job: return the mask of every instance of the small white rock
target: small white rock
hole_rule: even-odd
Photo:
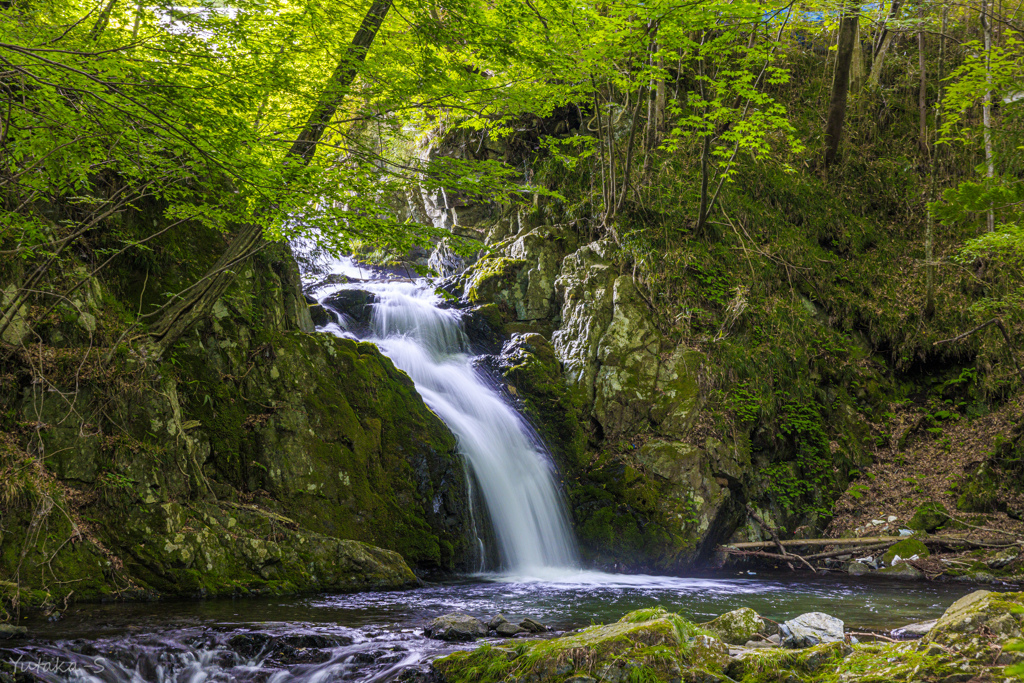
[[[897,516],[891,515],[889,515],[886,521],[891,523],[897,521]]]

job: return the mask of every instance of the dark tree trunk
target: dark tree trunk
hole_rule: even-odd
[[[925,162],[928,158],[930,148],[928,140],[927,115],[927,80],[925,50],[925,36],[922,23],[922,27],[918,32],[918,43],[919,53],[918,57],[920,77],[919,86],[919,145]],[[923,23],[924,17],[924,12],[922,8],[920,16]]]
[[[234,279],[234,269],[264,246],[262,224],[248,224],[239,227],[225,251],[203,277],[166,306],[150,329],[150,333],[161,352],[170,347],[196,322],[208,314],[217,300],[221,298]],[[303,166],[308,165],[315,154],[317,146],[331,120],[345,97],[352,82],[391,6],[393,0],[374,0],[352,42],[339,62],[302,130],[288,152],[285,163],[296,160]]]
[[[824,160],[826,168],[836,160],[845,120],[850,81],[850,69],[859,19],[859,4],[846,7],[840,23],[836,64],[825,131],[825,153]]]

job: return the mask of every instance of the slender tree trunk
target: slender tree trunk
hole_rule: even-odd
[[[992,100],[991,85],[991,58],[992,38],[991,23],[989,19],[986,0],[981,1],[981,22],[984,38],[986,73],[986,89],[983,102],[983,131],[986,165],[986,177],[991,180],[994,176],[994,165],[991,135],[991,104]],[[987,230],[990,232],[994,231],[994,210],[990,204],[987,214]]]
[[[934,239],[934,218],[929,207],[926,219],[925,250],[926,272],[926,300],[924,312],[926,319],[931,319],[935,312],[935,288]],[[945,51],[945,35],[947,27],[948,8],[944,8],[943,12],[937,80],[938,92],[935,110],[935,129],[939,130],[941,126],[941,114],[943,102],[943,84]],[[930,201],[935,201],[937,192],[938,148],[931,157],[931,174],[929,191]]]
[[[648,89],[647,118],[644,139],[644,147],[645,157],[642,172],[644,179],[650,174],[653,157],[653,153],[659,142],[658,137],[657,114],[657,92],[659,79],[652,78]],[[656,21],[651,28],[651,35],[649,63],[652,68],[655,64],[658,50],[657,33],[659,27]]]
[[[196,322],[207,315],[217,300],[221,298],[234,279],[234,269],[263,246],[263,226],[254,223],[240,226],[223,254],[199,281],[163,308],[159,317],[150,328],[150,333],[161,352],[171,346]],[[374,0],[363,19],[361,26],[336,67],[302,130],[286,155],[285,164],[290,160],[303,166],[308,165],[327,126],[340,106],[391,6],[393,0]]]
[[[850,75],[850,91],[855,94],[860,92],[863,86],[865,77],[864,70],[864,59],[861,44],[860,29],[858,25],[854,39],[853,53],[851,58]]]
[[[868,86],[873,89],[877,88],[880,82],[880,78],[885,56],[896,34],[892,31],[889,31],[887,27],[889,23],[897,19],[901,4],[901,0],[893,0],[888,17],[880,32],[872,57],[872,66],[868,78]]]
[[[709,132],[704,135],[702,143],[701,160],[701,177],[700,200],[697,221],[695,228],[695,233],[699,235],[703,233],[707,217],[709,212],[708,199],[709,178],[710,170],[709,166],[711,142],[711,133]]]
[[[835,162],[837,157],[846,115],[850,81],[850,67],[859,20],[859,4],[850,4],[845,10],[839,27],[837,58],[825,130],[825,152],[824,161],[826,168]]]
[[[925,160],[928,158],[930,149],[928,138],[927,119],[927,80],[925,50],[925,36],[923,27],[924,13],[923,7],[919,14],[922,24],[918,32],[918,43],[919,53],[918,57],[919,67],[919,95],[918,99],[919,113],[919,147]]]

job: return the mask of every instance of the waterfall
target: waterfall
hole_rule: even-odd
[[[382,280],[349,285],[375,294],[370,331],[363,339],[376,343],[383,353],[410,376],[426,404],[445,422],[457,438],[459,451],[467,461],[492,522],[503,569],[512,574],[540,576],[578,567],[575,543],[550,459],[528,425],[475,370],[457,312],[440,308],[441,298],[423,281],[393,281]],[[332,324],[325,329],[340,334],[352,334]]]

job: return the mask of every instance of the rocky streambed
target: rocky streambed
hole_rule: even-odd
[[[608,625],[597,625],[551,639],[509,640],[450,655],[433,662],[428,670],[407,674],[406,680],[436,683],[679,683],[689,683],[843,681],[871,682],[930,681],[949,683],[1020,680],[1024,673],[1024,593],[997,593],[976,591],[955,602],[935,621],[908,625],[892,635],[919,639],[908,643],[878,634],[848,632],[842,620],[821,612],[808,612],[780,624],[767,622],[749,607],[732,611],[700,625],[660,608],[637,610]],[[457,619],[450,614],[431,625],[438,634],[437,626]]]

